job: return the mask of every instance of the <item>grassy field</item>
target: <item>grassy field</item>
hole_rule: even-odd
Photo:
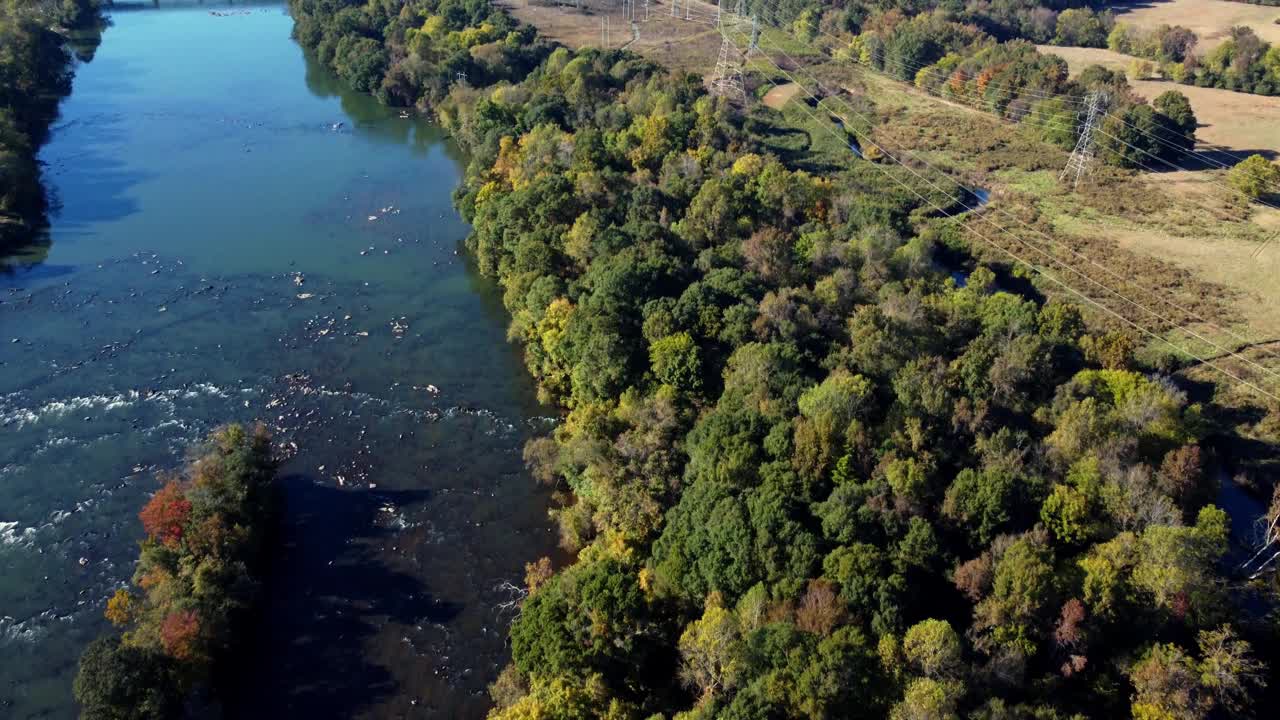
[[[1180,25],[1189,28],[1199,36],[1198,52],[1204,53],[1217,46],[1228,36],[1230,28],[1234,26],[1249,26],[1261,38],[1273,44],[1280,42],[1280,26],[1274,22],[1280,15],[1280,7],[1255,5],[1227,0],[1140,0],[1136,2],[1110,5],[1118,21],[1149,30],[1164,24],[1172,26]]]
[[[602,45],[601,21],[606,18],[609,28],[609,47],[626,47],[630,50],[669,67],[707,77],[714,71],[723,38],[715,23],[717,8],[716,4],[693,0],[678,3],[678,15],[673,16],[671,0],[650,0],[646,19],[645,5],[637,3],[635,29],[640,37],[632,42],[632,30],[625,16],[621,0],[565,0],[558,2],[519,0],[495,0],[519,20],[537,27],[545,35],[572,48]],[[821,51],[797,41],[788,34],[773,28],[761,28],[762,40],[783,48],[796,58],[817,56]],[[744,25],[731,35],[739,49],[745,48],[749,40],[749,25]]]
[[[632,40],[632,33],[620,3],[607,0],[584,0],[579,4],[537,3],[524,0],[497,0],[521,21],[536,26],[545,35],[570,47],[602,46],[601,22],[607,19],[609,32],[608,47],[621,47]],[[674,18],[670,15],[671,5],[667,0],[655,1],[649,5],[649,21],[643,21],[643,6],[637,7],[640,36],[628,49],[677,69],[703,74],[708,61],[713,68],[721,39],[714,25]],[[709,12],[714,16],[714,6]]]
[[[1222,89],[1191,86],[1160,80],[1130,80],[1131,84],[1139,95],[1150,100],[1171,89],[1176,89],[1188,97],[1200,124],[1196,134],[1203,149],[1230,151],[1238,156],[1258,152],[1280,158],[1280,98],[1248,94]],[[1128,70],[1133,57],[1104,49],[1049,46],[1038,46],[1042,52],[1056,54],[1066,60],[1073,76],[1091,64],[1099,64],[1114,70]],[[1280,8],[1275,9],[1280,16]]]
[[[1070,74],[1074,76],[1078,74],[1085,68],[1093,64],[1101,65],[1111,70],[1126,71],[1135,57],[1103,48],[1089,48],[1051,45],[1037,45],[1037,49],[1044,54],[1053,54],[1063,58],[1068,64]]]

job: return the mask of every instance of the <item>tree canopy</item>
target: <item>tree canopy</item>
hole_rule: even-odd
[[[564,421],[525,450],[535,477],[566,489],[553,513],[572,561],[546,580],[543,564],[511,630],[513,664],[494,688],[494,720],[531,717],[836,718],[1176,717],[1166,688],[1187,686],[1193,708],[1259,708],[1258,664],[1271,660],[1267,633],[1233,620],[1223,569],[1227,524],[1204,466],[1215,407],[1193,399],[1193,388],[1134,358],[1134,341],[1005,265],[978,263],[951,223],[859,162],[820,177],[771,152],[765,123],[705,94],[699,81],[621,51],[549,47],[483,2],[414,1],[392,18],[376,5],[335,6],[295,0],[302,43],[323,55],[353,35],[378,39],[390,60],[380,94],[416,66],[443,73],[454,46],[504,33],[522,63],[460,82],[414,86],[413,102],[430,106],[470,155],[465,180],[454,197],[473,229],[467,244],[482,272],[498,281],[529,371]],[[845,28],[892,74],[917,63],[945,67],[961,88],[979,89],[991,107],[1020,116],[1035,91],[1082,93],[1124,81],[1102,71],[1069,82],[1064,63],[1010,39],[1022,33],[1084,33],[1097,43],[1096,14],[1038,13],[1033,3],[990,6],[979,28],[921,8],[845,14]],[[1134,118],[1169,134],[1190,132],[1189,106],[1173,94],[1150,106],[1134,102]],[[814,16],[799,2],[787,14],[801,32],[814,32]],[[963,286],[951,276],[957,264],[969,273]]]
[[[81,657],[74,690],[86,720],[115,720],[119,718],[170,718],[180,715],[197,688],[207,690],[216,665],[227,662],[238,643],[237,634],[258,597],[264,546],[275,506],[274,480],[276,465],[265,429],[229,425],[214,431],[183,470],[167,479],[139,513],[145,534],[131,587],[119,589],[109,600],[104,614],[118,630],[93,642]]]

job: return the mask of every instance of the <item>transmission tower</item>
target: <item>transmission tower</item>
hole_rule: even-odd
[[[710,93],[715,96],[723,97],[732,101],[745,102],[746,97],[743,73],[743,64],[740,59],[739,52],[734,42],[726,36],[723,38],[715,71],[710,86]]]
[[[1078,187],[1081,179],[1089,171],[1095,152],[1095,132],[1105,111],[1109,98],[1105,92],[1092,92],[1087,97],[1087,111],[1086,118],[1076,145],[1060,178],[1060,183],[1070,178],[1074,187]]]
[[[755,48],[758,36],[758,25],[754,17],[750,43],[746,54],[740,51],[735,40],[731,35],[738,28],[745,10],[745,0],[738,0],[736,11],[730,14],[721,11],[719,4],[717,11],[717,22],[722,38],[722,42],[715,70],[710,85],[710,93],[715,96],[723,97],[733,102],[746,103],[745,85],[743,73],[745,63],[751,51]]]

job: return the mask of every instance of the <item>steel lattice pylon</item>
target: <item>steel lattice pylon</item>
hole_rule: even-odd
[[[751,18],[750,42],[745,52],[739,50],[737,43],[732,35],[745,33],[742,26],[746,21],[744,0],[738,0],[736,12],[728,13],[717,7],[717,24],[722,36],[722,43],[709,89],[712,95],[722,97],[734,102],[746,103],[746,94],[744,76],[744,66],[751,52],[756,46],[758,35],[758,23],[755,18]]]
[[[723,37],[714,74],[710,86],[710,94],[738,102],[745,102],[746,98],[745,85],[743,74],[743,62],[740,54],[735,44],[728,36]]]
[[[1095,132],[1108,102],[1109,96],[1103,92],[1089,93],[1086,119],[1075,147],[1060,177],[1060,182],[1072,178],[1073,187],[1078,187],[1080,180],[1089,171],[1095,152]]]

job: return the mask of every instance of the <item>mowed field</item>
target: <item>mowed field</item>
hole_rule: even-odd
[[[1131,85],[1139,95],[1150,100],[1171,89],[1175,89],[1187,96],[1200,124],[1196,134],[1204,149],[1225,150],[1237,155],[1254,152],[1271,153],[1280,158],[1280,97],[1256,95],[1215,88],[1203,88],[1159,80],[1131,81]],[[1089,65],[1099,64],[1114,70],[1127,70],[1134,57],[1103,49],[1048,46],[1038,46],[1041,52],[1059,55],[1067,61],[1072,75],[1076,75]]]
[[[1228,37],[1230,28],[1234,26],[1249,26],[1261,38],[1273,44],[1280,42],[1280,25],[1275,24],[1275,19],[1280,17],[1280,7],[1255,5],[1227,0],[1141,0],[1137,2],[1110,5],[1118,21],[1149,30],[1164,24],[1189,28],[1199,36],[1198,50],[1202,53],[1209,51]]]
[[[621,0],[583,0],[579,3],[520,0],[496,0],[520,21],[537,27],[542,34],[569,47],[602,46],[602,20],[608,23],[607,47],[617,48],[626,45],[628,49],[669,67],[701,75],[709,74],[715,65],[721,37],[714,24],[715,5],[699,2],[679,3],[679,16],[672,16],[671,0],[649,0],[646,21],[643,0],[636,3],[636,16],[639,38],[632,43],[632,30],[626,18]],[[684,18],[688,9],[690,18]]]

